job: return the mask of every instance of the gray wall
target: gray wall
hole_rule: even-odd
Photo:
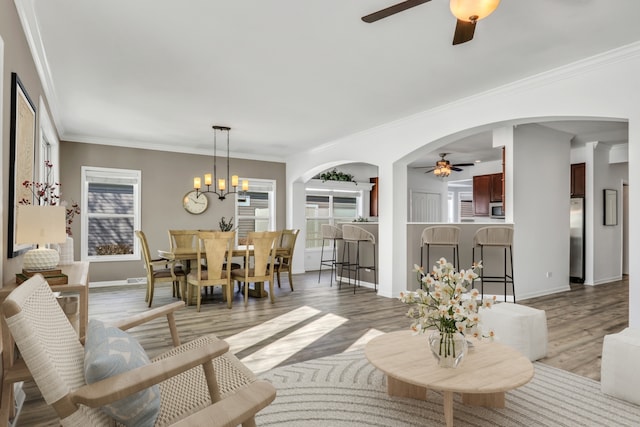
[[[4,44],[4,51],[0,65],[2,65],[2,83],[0,87],[2,119],[0,125],[2,129],[2,150],[0,158],[2,166],[2,174],[0,180],[1,195],[0,208],[2,215],[2,228],[0,232],[0,257],[2,261],[2,273],[3,283],[15,279],[15,274],[21,270],[23,262],[22,255],[11,259],[7,258],[8,251],[7,236],[9,211],[13,208],[8,205],[9,190],[10,136],[10,123],[11,73],[16,72],[34,104],[39,108],[39,99],[44,97],[43,91],[13,0],[0,0],[0,36]],[[36,115],[38,121],[41,112],[37,111]]]
[[[142,208],[141,227],[147,237],[151,251],[155,254],[158,249],[169,249],[168,229],[217,229],[220,217],[234,217],[234,197],[229,197],[223,201],[209,195],[209,208],[202,215],[191,215],[182,208],[182,198],[191,188],[194,176],[202,176],[213,169],[213,156],[196,155],[69,142],[62,141],[60,155],[62,191],[62,199],[80,201],[81,189],[81,166],[90,166],[142,170],[141,200]],[[231,172],[242,177],[276,180],[276,227],[282,230],[285,226],[285,163],[231,159]],[[113,281],[145,276],[142,261],[91,263],[90,282]],[[75,241],[75,259],[80,259],[80,220],[76,220],[71,227]],[[221,164],[219,160],[218,165],[220,171]]]

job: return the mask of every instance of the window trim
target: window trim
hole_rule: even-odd
[[[269,193],[268,202],[269,215],[268,228],[269,231],[276,231],[276,196],[277,198],[276,189],[276,180],[270,179],[263,179],[239,177],[239,181],[248,180],[249,182],[249,188],[248,192],[264,192]],[[248,216],[243,216],[239,215],[239,194],[236,193],[234,203],[234,215],[236,225],[240,224],[240,219],[264,219],[264,217]],[[252,189],[252,186],[260,188],[270,186],[271,190],[265,191]],[[236,233],[236,246],[238,239],[238,233]]]
[[[133,180],[133,191],[134,207],[133,212],[134,231],[140,229],[141,219],[141,170],[136,170],[85,166],[81,166],[81,184],[82,188],[81,201],[81,211],[86,214],[80,216],[81,220],[81,260],[93,262],[106,262],[140,260],[141,258],[139,243],[135,235],[132,235],[133,249],[133,254],[111,255],[88,255],[88,225],[89,215],[88,204],[89,178],[93,177],[116,178],[124,178]]]
[[[336,225],[336,220],[343,222],[344,218],[337,218],[333,216],[334,210],[334,197],[354,197],[356,200],[356,215],[354,219],[363,216],[364,210],[364,192],[368,189],[362,188],[345,190],[343,186],[338,185],[334,186],[324,184],[323,186],[313,185],[314,186],[305,188],[305,240],[309,242],[308,235],[308,229],[306,226],[308,219],[319,219],[328,220],[330,225]],[[307,217],[306,212],[307,196],[324,196],[329,197],[329,211],[331,215],[326,217]],[[305,248],[305,251],[313,252],[314,251],[321,251],[321,247]]]

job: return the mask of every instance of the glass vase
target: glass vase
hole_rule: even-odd
[[[460,366],[468,350],[467,342],[464,336],[457,332],[447,332],[433,331],[428,338],[429,346],[432,353],[438,362],[438,366],[448,368],[455,368]]]

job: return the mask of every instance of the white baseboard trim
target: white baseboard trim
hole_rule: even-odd
[[[135,286],[146,283],[146,278],[130,278],[125,280],[110,281],[94,282],[90,282],[89,287],[92,288],[110,287],[119,286]]]

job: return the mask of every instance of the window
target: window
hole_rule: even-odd
[[[320,248],[322,245],[322,238],[321,227],[324,223],[333,225],[342,222],[351,222],[362,214],[361,196],[361,192],[357,191],[343,192],[338,193],[330,192],[323,193],[316,191],[311,191],[307,190],[306,201],[306,248]]]
[[[474,216],[473,208],[472,193],[468,192],[458,193],[459,205],[459,215],[460,219],[465,218],[469,218]]]
[[[133,170],[87,167],[82,167],[82,184],[83,188],[82,201],[82,259],[90,261],[111,261],[134,260],[140,259],[138,243],[135,238],[133,231],[140,228],[140,194],[141,172]]]
[[[40,106],[39,123],[40,127],[39,136],[39,147],[37,156],[38,160],[38,181],[44,182],[48,178],[50,183],[52,184],[60,181],[59,170],[60,172],[59,155],[59,143],[56,130],[52,123],[42,98],[40,98]],[[44,165],[48,160],[54,167],[49,169]],[[58,195],[63,196],[60,186],[58,188]]]
[[[275,180],[270,180],[249,179],[250,191],[239,193],[236,198],[236,217],[238,245],[244,243],[248,232],[253,231],[271,231],[275,230]],[[240,178],[241,181],[248,178]]]

